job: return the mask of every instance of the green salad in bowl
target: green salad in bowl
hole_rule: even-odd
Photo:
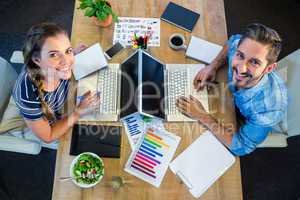
[[[79,186],[83,188],[87,188],[92,187],[99,183],[102,178],[104,174],[104,165],[102,159],[97,155],[93,153],[87,152],[80,154],[72,161],[70,169],[70,176],[71,176],[74,183]]]

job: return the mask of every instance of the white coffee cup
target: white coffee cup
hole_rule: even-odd
[[[169,45],[172,49],[176,50],[180,50],[185,49],[188,47],[185,44],[185,39],[183,35],[178,33],[176,33],[172,34],[169,38]]]

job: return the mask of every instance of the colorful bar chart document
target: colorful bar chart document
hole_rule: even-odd
[[[147,126],[144,133],[141,138],[138,142],[135,149],[131,154],[125,166],[125,171],[157,187],[159,187],[165,174],[169,164],[176,150],[181,138],[177,136],[162,129],[159,129],[151,126]]]
[[[138,113],[134,113],[122,119],[122,121],[124,125],[126,134],[127,134],[130,145],[132,150],[135,148],[136,144],[139,140],[143,134],[146,126],[150,125],[155,127],[164,129],[163,121],[157,118],[151,118],[143,116]]]

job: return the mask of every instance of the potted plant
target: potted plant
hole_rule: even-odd
[[[103,27],[107,27],[111,25],[112,21],[116,22],[118,19],[117,15],[112,11],[112,8],[110,4],[105,0],[79,0],[80,2],[80,4],[78,8],[84,11],[84,15],[92,18],[92,19],[95,23],[96,24]]]

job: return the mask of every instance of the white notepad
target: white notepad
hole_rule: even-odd
[[[218,54],[222,49],[222,46],[215,44],[194,36],[192,36],[190,41],[186,52],[186,56],[208,64],[212,62],[213,60]]]
[[[211,132],[207,131],[197,139],[185,150],[177,157],[171,162],[169,166],[172,172],[176,174],[176,176],[182,180],[189,190],[194,197],[199,198],[220,176],[227,170],[232,166],[235,161],[235,157],[219,142]]]
[[[102,49],[99,43],[96,43],[78,54],[75,57],[75,65],[74,63],[73,73],[76,80],[78,80],[108,65],[107,61],[105,57]]]

